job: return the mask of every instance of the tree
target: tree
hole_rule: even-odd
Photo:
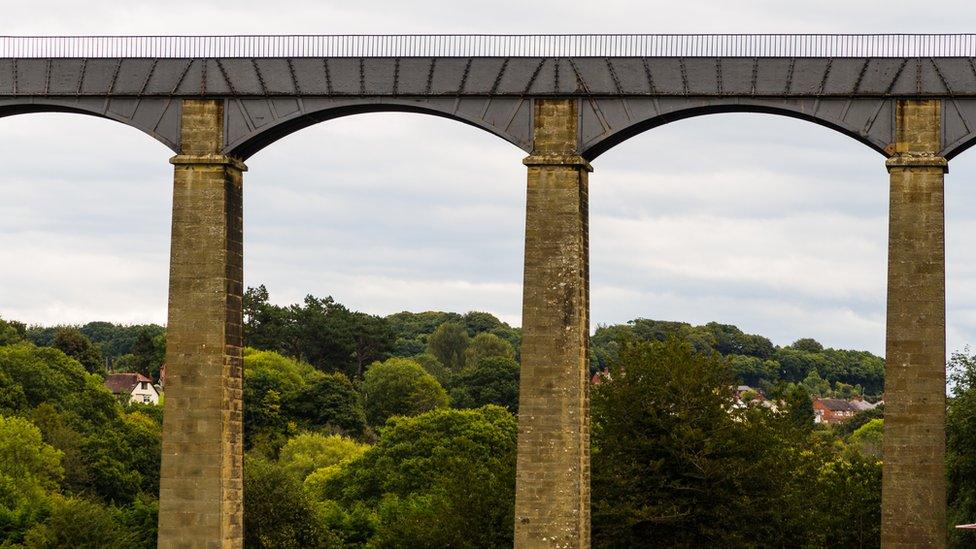
[[[16,343],[25,340],[27,332],[26,327],[23,323],[13,321],[5,321],[0,316],[0,346]]]
[[[822,378],[821,377],[816,369],[812,369],[800,384],[810,395],[821,396],[828,396],[832,393],[830,383]]]
[[[336,542],[317,515],[313,504],[302,489],[300,481],[286,472],[276,464],[260,458],[250,457],[244,460],[244,546],[256,548],[295,549],[310,547],[335,546]]]
[[[456,322],[462,320],[461,314],[433,311],[417,313],[403,311],[386,317],[395,336],[394,355],[400,357],[407,357],[424,353],[427,347],[427,339],[442,323],[451,321]]]
[[[395,344],[395,337],[388,321],[380,317],[357,312],[350,315],[355,342],[354,356],[356,365],[355,378],[358,379],[362,377],[366,365],[388,358]]]
[[[731,409],[733,378],[728,362],[715,354],[697,354],[691,345],[672,336],[665,342],[633,342],[622,348],[615,378],[594,388],[592,394],[593,430],[592,479],[593,545],[612,546],[640,546],[649,539],[662,546],[779,546],[791,544],[804,522],[783,514],[795,506],[786,505],[794,460],[784,441],[795,436],[788,422],[760,407]],[[727,517],[736,517],[733,525]]]
[[[422,366],[425,371],[435,377],[442,386],[449,386],[452,380],[453,373],[445,368],[436,357],[428,353],[423,353],[410,357],[410,360],[416,362]]]
[[[800,386],[790,384],[788,388],[785,390],[784,399],[787,414],[791,421],[795,427],[808,429],[814,424],[815,416],[811,398],[807,390]]]
[[[26,534],[24,546],[32,548],[63,547],[96,547],[108,549],[132,549],[138,546],[136,536],[117,521],[110,511],[96,503],[80,499],[57,497],[50,514],[44,521],[37,524]]]
[[[104,360],[100,350],[83,334],[77,328],[59,328],[56,333],[51,346],[60,350],[69,356],[75,359],[89,372],[104,375],[105,371]]]
[[[282,448],[279,457],[279,462],[285,471],[293,475],[298,479],[304,481],[310,474],[319,469],[336,466],[360,457],[370,446],[339,435],[324,435],[316,433],[304,433],[290,439]]]
[[[477,410],[438,409],[415,417],[395,417],[382,429],[378,443],[360,458],[350,463],[326,483],[325,496],[343,505],[352,506],[359,503],[378,510],[380,523],[372,545],[384,547],[505,547],[513,544],[515,450],[517,427],[515,417],[498,407],[488,406]]]
[[[514,349],[510,343],[496,335],[489,333],[478,333],[470,342],[464,354],[464,364],[472,367],[476,367],[480,360],[488,358],[499,357],[514,360]]]
[[[303,427],[312,429],[327,428],[356,435],[361,434],[366,425],[365,412],[361,396],[345,374],[344,373],[325,374],[294,392],[286,392],[282,405],[287,416],[299,421]]]
[[[824,346],[813,338],[802,338],[793,342],[790,347],[796,350],[813,353],[817,353],[824,350]]]
[[[414,415],[447,405],[449,400],[446,392],[433,376],[425,372],[418,363],[406,359],[392,358],[384,362],[371,365],[364,376],[363,387],[367,419],[371,425],[382,425],[388,418],[398,415]]]
[[[463,325],[453,322],[445,322],[439,326],[429,338],[427,352],[436,357],[438,361],[450,370],[458,371],[464,366],[465,352],[469,343],[469,336]]]
[[[300,414],[305,421],[314,422],[329,419],[330,409],[311,410],[298,400],[303,390],[324,379],[324,375],[309,365],[271,351],[259,351],[248,348],[244,351],[243,419],[245,447],[249,449],[258,444],[274,454],[286,436],[294,431],[284,407],[287,403],[292,411]],[[333,401],[330,396],[317,394],[313,397],[326,404],[341,406],[344,400],[347,404],[351,395],[336,395]],[[350,409],[332,408],[338,415],[332,417],[350,427],[355,427],[355,419],[342,415]],[[331,378],[335,384],[341,385],[341,381]]]
[[[160,369],[165,359],[165,335],[154,336],[150,330],[143,329],[139,331],[131,350],[132,362],[135,371],[154,379],[158,378]]]
[[[459,408],[479,408],[488,404],[499,405],[514,413],[518,411],[519,383],[519,366],[511,357],[497,356],[491,356],[478,360],[475,367],[467,367],[455,377],[450,392],[453,404]]]
[[[883,427],[884,419],[873,419],[855,430],[848,439],[850,444],[854,445],[863,456],[881,459],[882,455]]]
[[[947,449],[948,497],[950,524],[968,524],[976,520],[976,357],[968,347],[962,352],[953,353],[949,361],[949,377],[951,389],[951,395],[948,401],[946,428],[947,434],[946,445]],[[952,528],[950,535],[951,544],[955,547],[970,547],[976,544],[976,534]]]
[[[0,540],[19,542],[27,529],[41,517],[48,504],[48,491],[55,489],[64,474],[60,463],[61,453],[51,446],[43,442],[40,431],[28,421],[21,418],[0,416]]]

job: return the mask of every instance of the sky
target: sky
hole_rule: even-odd
[[[832,130],[794,119],[761,114],[723,114],[678,121],[640,134],[596,158],[590,179],[592,328],[640,317],[702,323],[714,320],[765,335],[780,345],[811,336],[832,347],[865,349],[883,355],[888,180],[882,155]],[[403,310],[486,310],[517,326],[520,322],[525,185],[524,152],[488,133],[450,120],[415,114],[383,113],[340,118],[293,133],[250,158],[245,179],[245,284],[265,284],[278,304],[297,302],[306,294],[328,295],[354,309],[382,315]],[[166,313],[172,170],[169,150],[137,130],[106,120],[71,114],[31,114],[0,119],[0,317],[36,324],[82,323],[94,320],[165,323]],[[969,2],[940,2],[921,12],[915,2],[822,1],[815,9],[783,1],[639,2],[404,2],[238,1],[234,3],[167,1],[24,1],[5,6],[0,35],[117,34],[381,33],[724,32],[963,32],[976,28],[976,12]],[[946,178],[948,351],[976,342],[976,201],[976,151],[953,158]]]

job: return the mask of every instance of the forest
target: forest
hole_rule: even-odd
[[[521,331],[484,312],[403,312],[383,317],[350,310],[330,297],[307,296],[301,304],[274,305],[265,286],[246,290],[244,363],[245,541],[246,547],[507,547],[512,545]],[[595,547],[665,546],[684,547],[879,547],[882,405],[837,424],[815,424],[812,398],[824,397],[880,399],[884,384],[884,359],[864,351],[833,349],[804,336],[783,347],[724,323],[699,325],[639,318],[622,325],[598,325],[590,341],[592,440],[592,540]],[[100,321],[78,326],[28,326],[13,319],[0,320],[0,547],[155,547],[162,407],[124,402],[104,386],[108,372],[137,372],[157,381],[165,359],[165,328],[156,325],[124,326]],[[947,432],[951,544],[964,548],[976,543],[951,525],[976,521],[976,355],[967,349],[951,355]],[[774,405],[736,404],[739,385],[747,385]]]

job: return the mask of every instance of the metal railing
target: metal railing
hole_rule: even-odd
[[[976,57],[976,34],[609,34],[514,35],[327,35],[225,36],[0,36],[0,58],[120,58],[307,57],[560,57],[564,56],[587,57],[667,56],[680,57]]]

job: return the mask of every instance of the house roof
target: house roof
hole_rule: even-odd
[[[151,379],[138,373],[130,373],[117,373],[109,374],[105,380],[105,385],[115,394],[126,393],[130,393],[135,386],[141,382],[147,382],[153,384]]]
[[[855,412],[859,409],[850,402],[846,400],[834,398],[824,398],[822,399],[816,399],[827,409],[836,412]]]

